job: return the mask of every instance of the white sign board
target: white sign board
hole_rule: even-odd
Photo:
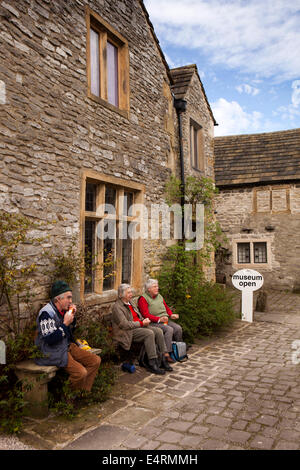
[[[253,322],[253,291],[260,289],[262,287],[264,280],[262,275],[258,272],[254,270],[250,269],[242,269],[233,274],[232,278],[232,282],[234,287],[242,291],[242,320],[246,321]]]

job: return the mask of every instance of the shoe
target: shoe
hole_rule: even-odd
[[[148,370],[153,373],[159,375],[163,375],[165,374],[165,370],[160,369],[157,364],[157,360],[156,359],[152,359],[148,361],[149,363],[147,367]]]
[[[162,360],[161,368],[165,370],[170,372],[174,370],[173,369],[169,364],[166,357],[165,356]]]
[[[165,356],[167,361],[170,363],[174,363],[177,361],[171,358],[173,357],[170,356]]]

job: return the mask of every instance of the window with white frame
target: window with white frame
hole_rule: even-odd
[[[237,264],[268,264],[268,257],[267,242],[261,241],[251,241],[247,242],[236,242],[236,260]]]

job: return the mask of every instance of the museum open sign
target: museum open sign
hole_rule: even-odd
[[[256,290],[262,287],[263,283],[263,276],[259,273],[256,271],[248,269],[244,269],[244,270],[237,271],[232,277],[232,282],[235,287],[240,290],[246,289],[255,291]]]
[[[238,271],[232,275],[232,282],[234,287],[242,291],[242,296],[241,317],[243,321],[253,322],[253,292],[261,288],[263,284],[264,280],[262,275],[258,272],[254,270],[248,269],[243,269]]]

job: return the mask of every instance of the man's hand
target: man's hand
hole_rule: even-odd
[[[177,320],[179,317],[179,315],[177,314],[173,314],[169,317],[173,320]]]
[[[63,323],[67,326],[68,326],[73,322],[76,311],[76,306],[74,305],[72,305],[69,310],[69,311],[65,313],[64,318],[64,319]],[[72,311],[70,314],[70,310],[72,309]]]
[[[77,308],[75,304],[72,304],[70,308],[71,309],[72,309],[74,316],[76,314]]]
[[[160,318],[159,323],[168,323],[168,316],[164,316]]]
[[[145,318],[143,321],[143,326],[148,326],[151,322],[149,318]]]

